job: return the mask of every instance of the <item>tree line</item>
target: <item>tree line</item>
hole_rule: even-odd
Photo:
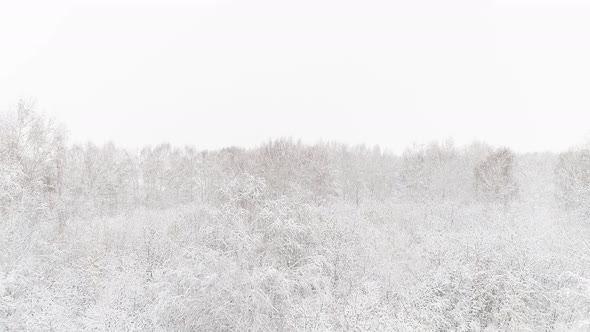
[[[366,202],[399,199],[428,202],[479,200],[507,205],[519,196],[519,176],[515,172],[516,163],[527,156],[519,156],[507,148],[493,148],[480,142],[460,149],[449,142],[410,147],[400,156],[383,150],[378,146],[349,146],[337,143],[325,142],[309,145],[287,138],[271,140],[253,149],[230,147],[215,151],[199,151],[192,147],[177,148],[166,143],[134,151],[118,148],[112,142],[99,147],[92,143],[68,146],[64,128],[33,111],[31,106],[21,101],[16,112],[5,115],[1,123],[0,144],[2,174],[0,188],[0,213],[5,214],[17,211],[35,214],[55,212],[64,219],[88,214],[112,215],[142,206],[163,208],[178,204],[212,201],[237,175],[248,174],[262,179],[274,196],[296,197],[319,206],[331,200],[342,200],[359,205]],[[556,198],[568,209],[582,210],[590,208],[590,149],[578,149],[559,154],[555,168]]]

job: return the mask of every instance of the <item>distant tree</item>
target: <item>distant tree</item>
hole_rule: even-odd
[[[200,199],[201,203],[207,201],[214,192],[214,174],[220,172],[216,166],[210,152],[206,151],[201,151],[195,156],[191,157],[192,163],[196,168],[195,170],[196,172],[194,181],[196,182],[198,189]]]
[[[362,161],[359,157],[359,154],[354,150],[346,146],[342,146],[341,149],[339,170],[340,170],[339,174],[340,192],[343,200],[353,200],[358,207],[360,204],[365,185],[363,178],[363,168]]]
[[[454,168],[458,155],[456,150],[451,142],[442,144],[438,143],[432,143],[427,146],[414,146],[413,148],[406,150],[402,156],[401,168],[399,176],[400,186],[401,184],[400,192],[403,197],[417,201],[440,201],[448,198]]]
[[[344,200],[354,201],[357,206],[362,202],[368,200],[382,200],[392,195],[395,178],[395,169],[397,165],[397,159],[390,155],[381,151],[380,147],[376,146],[369,148],[364,145],[359,145],[353,147],[339,146],[337,151],[339,156],[338,165],[338,174],[337,178],[339,185],[338,190]]]
[[[317,144],[317,145],[301,149],[298,160],[300,164],[294,175],[294,179],[303,193],[308,194],[314,203],[320,205],[332,197],[336,196],[335,171],[334,163],[330,148],[327,144]]]
[[[243,173],[238,175],[217,191],[217,200],[220,204],[243,210],[248,213],[250,217],[257,212],[264,201],[265,197],[264,196],[266,187],[265,180],[262,178],[253,176],[247,173]]]
[[[560,154],[557,166],[555,168],[557,196],[560,202],[568,209],[575,209],[580,210],[585,213],[590,213],[590,150],[586,149],[575,151],[570,151]]]
[[[27,103],[21,100],[18,105],[15,113],[10,114],[2,120],[0,127],[0,210],[5,212],[9,210],[17,210],[33,216],[54,209],[59,203],[59,197],[62,193],[65,161],[65,132],[62,127],[36,113],[32,103]]]
[[[75,145],[67,153],[68,160],[67,164],[66,193],[62,196],[70,212],[77,214],[83,214],[94,213],[112,215],[137,206],[139,202],[139,191],[137,158],[127,151],[118,148],[112,143],[108,143],[101,147],[89,143],[83,146]]]
[[[302,161],[300,157],[301,147],[301,143],[295,143],[290,139],[283,138],[269,141],[258,148],[255,154],[255,161],[258,175],[264,177],[271,192],[278,197],[282,195],[289,195],[298,191],[296,177]]]
[[[161,207],[169,205],[173,202],[178,195],[178,189],[175,171],[173,164],[175,153],[171,145],[167,144],[161,144],[152,149],[151,147],[147,147],[142,150],[140,154],[141,181],[144,194],[144,201],[146,205],[152,207],[156,206]]]
[[[509,201],[516,197],[518,190],[518,186],[514,174],[514,153],[506,148],[501,148],[492,152],[482,161],[476,165],[474,171],[476,192],[485,200],[494,201],[499,201],[507,205]]]
[[[196,201],[197,197],[198,187],[197,175],[198,169],[198,156],[194,148],[185,147],[183,150],[179,149],[175,149],[172,155],[172,159],[171,163],[174,175],[174,185],[176,189],[176,200],[181,203],[188,203]]]

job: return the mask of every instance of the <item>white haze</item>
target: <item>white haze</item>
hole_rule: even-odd
[[[19,97],[36,99],[41,110],[67,124],[73,142],[93,141],[99,143],[111,140],[124,147],[136,147],[168,141],[177,145],[190,144],[202,148],[218,148],[231,145],[254,146],[271,137],[291,136],[312,143],[320,139],[344,142],[378,144],[398,152],[412,143],[453,138],[459,146],[478,139],[494,145],[507,145],[517,151],[561,151],[587,139],[590,80],[590,5],[585,1],[532,0],[502,1],[307,1],[206,1],[22,1],[0,3],[0,111],[12,109]]]

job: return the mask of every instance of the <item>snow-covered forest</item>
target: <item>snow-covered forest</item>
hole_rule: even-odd
[[[375,147],[351,146],[329,142],[307,145],[291,139],[272,139],[251,150],[233,146],[213,152],[162,144],[131,152],[111,144],[70,145],[66,129],[22,103],[0,118],[0,331],[549,331],[588,331],[590,320],[590,150],[582,146],[560,154],[546,153],[518,154],[506,148],[477,143],[460,148],[447,141],[410,147],[400,156]]]

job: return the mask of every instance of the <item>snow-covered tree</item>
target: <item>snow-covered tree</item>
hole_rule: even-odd
[[[456,164],[458,157],[458,153],[451,142],[447,142],[443,144],[433,143],[427,146],[416,146],[405,151],[402,157],[400,173],[400,192],[402,196],[417,201],[428,202],[444,200],[448,198],[451,194],[450,189],[457,183],[454,181],[454,174],[458,174]]]
[[[36,113],[32,104],[20,100],[16,112],[10,114],[4,118],[0,125],[0,171],[0,211],[13,210],[35,215],[55,208],[59,201],[58,197],[62,193],[65,162],[65,134],[62,128]]]
[[[506,204],[516,196],[518,192],[518,184],[515,177],[514,170],[515,157],[513,152],[506,148],[501,148],[492,152],[482,161],[476,165],[474,170],[475,180],[475,187],[481,198],[492,201],[498,201]]]
[[[556,178],[557,196],[560,201],[566,208],[578,210],[584,213],[590,213],[590,150],[584,149],[579,150],[573,150],[560,154],[557,166],[555,170]]]

